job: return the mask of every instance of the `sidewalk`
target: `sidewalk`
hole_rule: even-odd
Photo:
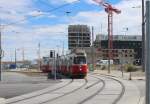
[[[123,78],[122,76],[122,72],[118,70],[111,70],[109,74],[108,71],[109,70],[94,70],[94,73],[98,73],[106,75],[108,75],[120,78],[127,80],[129,80],[130,76],[130,72],[123,72]],[[143,72],[138,72],[140,71],[136,72],[131,72],[131,79],[136,80],[145,80],[145,73]]]
[[[136,85],[135,86],[133,82],[130,82],[136,80],[141,80],[145,81],[145,73],[141,71],[140,73],[140,71],[136,72],[131,72],[131,79],[132,79],[131,81],[129,80],[130,76],[130,73],[128,72],[123,72],[123,78],[122,76],[122,72],[118,70],[111,70],[110,74],[109,72],[108,74],[108,70],[94,70],[94,73],[99,73],[99,74],[112,76],[120,79],[121,80],[123,81],[126,86],[126,92],[123,98],[120,102],[119,104],[128,104],[126,103],[130,102],[129,104],[132,102],[132,104],[136,104],[137,101],[138,103],[139,104],[145,104],[145,97],[140,95],[140,92]]]

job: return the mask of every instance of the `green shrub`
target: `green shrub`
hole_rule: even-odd
[[[137,68],[132,65],[128,65],[126,68],[126,71],[129,72],[134,72],[138,70]]]
[[[102,67],[101,65],[101,70],[105,70],[106,68],[107,67],[103,65]]]

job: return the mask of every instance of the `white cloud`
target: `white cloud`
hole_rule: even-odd
[[[124,32],[122,32],[124,27],[128,27],[129,29],[128,33],[126,34],[133,35],[142,35],[140,34],[141,32],[140,28],[141,22],[141,9],[139,8],[132,8],[132,7],[137,5],[141,5],[141,2],[138,0],[131,1],[133,0],[129,1],[122,1],[114,6],[122,11],[121,14],[118,14],[114,13],[113,18],[113,25],[114,31],[113,31],[115,35],[118,34],[124,34]],[[103,10],[104,11],[96,12],[98,11],[79,12],[76,16],[72,17],[74,25],[75,23],[80,24],[87,24],[91,26],[95,26],[96,32],[97,33],[101,31],[100,28],[102,23],[103,30],[102,30],[106,35],[107,33],[107,13]]]
[[[62,41],[65,41],[66,46],[67,44],[67,25],[63,24],[59,24],[57,25],[49,26],[48,24],[47,26],[43,25],[33,26],[26,28],[22,26],[23,27],[15,26],[10,26],[3,30],[2,39],[3,46],[5,51],[10,55],[7,56],[10,56],[15,48],[20,48],[25,47],[27,53],[28,58],[32,57],[32,59],[37,57],[38,43],[41,42],[41,53],[43,56],[47,54],[49,54],[49,50],[52,49],[56,49],[56,45],[57,45],[61,46],[60,51],[62,47]],[[20,60],[21,60],[21,57],[17,59]],[[12,52],[9,51],[11,50]],[[13,29],[13,33],[12,31]],[[6,57],[5,59],[7,59]]]
[[[11,3],[10,0],[0,0],[0,10],[1,14],[0,17],[3,21],[6,25],[7,24],[22,20],[26,18],[25,15],[34,8],[32,8],[33,6],[31,5],[33,5],[31,1],[32,0],[11,0]]]
[[[66,3],[72,3],[80,1],[78,0],[49,0],[50,3],[54,5],[58,5]]]
[[[30,26],[27,24],[25,25],[15,25],[7,27],[3,30],[2,39],[4,50],[8,52],[11,50],[14,50],[14,48],[18,48],[25,47],[28,58],[32,57],[36,59],[37,55],[38,43],[41,42],[42,51],[42,55],[48,54],[50,48],[51,49],[56,49],[56,45],[58,45],[62,48],[62,41],[65,41],[65,47],[67,47],[67,30],[68,24],[45,25]],[[114,20],[113,24],[114,30],[114,34],[125,34],[123,28],[128,26],[129,30],[126,34],[133,35],[141,35],[140,24],[141,26],[141,9],[139,8],[132,8],[132,7],[137,5],[138,6],[142,4],[139,0],[135,1],[136,0],[132,1],[132,0],[128,1],[122,0],[122,1],[115,5],[113,5],[117,8],[121,9],[121,14],[114,14]],[[3,6],[3,11],[5,11],[5,12],[0,13],[4,20],[5,19],[9,21],[14,21],[24,19],[24,15],[40,15],[38,14],[40,13],[36,11],[30,11],[33,9],[27,7],[33,4],[30,0],[14,0],[13,4],[9,3],[8,5],[9,0],[0,0],[0,7]],[[71,17],[70,16],[71,20],[69,24],[86,24],[90,26],[94,26],[95,28],[95,33],[99,33],[101,32],[107,34],[107,14],[104,10],[102,11],[94,11],[90,10],[92,11],[84,11],[78,12],[75,16]],[[74,2],[72,0],[49,0],[57,3]],[[43,12],[39,12],[41,13],[50,18],[55,18],[56,16],[52,14],[47,14]],[[89,4],[93,2],[90,0],[86,0]],[[14,15],[10,15],[7,11],[9,11]],[[63,22],[65,18],[65,17],[60,17],[63,18]],[[19,33],[10,32],[15,31]],[[18,2],[17,4],[14,2]],[[101,31],[101,27],[102,25],[102,29]],[[98,5],[93,4],[96,6]],[[8,6],[9,8],[6,7]],[[24,11],[19,11],[22,10]]]
[[[84,0],[85,2],[89,4],[93,4],[97,5],[99,4],[92,0]]]

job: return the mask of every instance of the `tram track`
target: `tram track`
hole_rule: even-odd
[[[103,85],[102,86],[99,90],[85,99],[79,102],[78,104],[82,104],[90,100],[103,90],[105,88],[105,84],[106,85],[104,80],[97,77],[91,76],[100,80],[98,80],[98,81],[86,88],[94,87],[93,86],[95,85],[101,82],[102,82]]]
[[[116,79],[112,78],[110,78],[118,82],[118,84],[119,82],[122,87],[122,89],[119,95],[114,101],[112,104],[117,104],[123,96],[125,92],[125,85],[120,81]]]
[[[115,78],[112,78],[115,76],[111,76],[102,74],[103,75],[100,74],[96,75],[98,74],[93,74],[95,75],[107,78],[113,80],[117,82],[121,85],[121,90],[117,98],[113,100],[115,101],[112,102],[112,104],[116,104],[120,101],[123,96],[125,92],[125,85],[119,80]]]
[[[91,84],[87,86],[86,86],[89,81],[87,83],[86,79],[85,81],[80,83],[82,85],[80,85],[76,88],[73,89],[73,90],[63,93],[59,93],[61,94],[53,98],[49,99],[46,99],[43,101],[33,103],[35,102],[31,103],[34,104],[47,104],[51,103],[53,104],[53,101],[56,101],[63,97],[67,96],[68,95],[73,94],[72,96],[76,95],[78,93],[75,93],[76,91],[79,92],[81,88],[84,92],[84,90],[87,91],[85,90],[89,91],[88,90],[90,91],[92,87],[93,90],[93,87],[100,86],[96,84],[102,83],[101,87],[100,87],[93,93],[88,95],[90,96],[86,97],[75,104],[83,104],[91,100],[96,96],[100,94],[104,91],[105,94],[105,87],[108,82],[106,83],[106,79],[108,79],[114,80],[115,81],[120,84],[120,88],[121,88],[118,94],[117,93],[117,97],[114,99],[113,100],[111,104],[117,104],[123,96],[125,92],[125,85],[121,81],[116,78],[111,77],[113,76],[106,75],[102,75],[94,73],[90,73],[89,77],[90,76],[94,78],[99,79],[95,82],[94,82]],[[65,88],[74,82],[75,84],[75,80],[73,80],[64,85],[60,87],[53,89],[50,90],[46,92],[35,95],[36,96],[29,97],[15,101],[9,102],[7,103],[6,101],[6,104],[22,104],[23,101],[23,104],[25,104],[26,100],[27,102],[31,99],[38,98],[39,96],[39,98],[45,95],[46,94],[55,94],[54,92],[55,90],[57,95],[57,90]],[[102,78],[107,78],[105,79]],[[70,103],[65,103],[68,104]],[[30,104],[29,102],[28,104]],[[85,86],[87,87],[84,87]],[[85,89],[82,89],[83,88]]]
[[[69,92],[65,93],[62,95],[49,100],[39,103],[37,104],[42,104],[51,102],[65,96],[73,93],[74,92],[75,92],[80,89],[84,87],[87,83],[87,81],[84,81],[86,82],[79,87]]]
[[[70,81],[66,84],[60,87],[46,91],[42,93],[37,94],[35,95],[24,98],[23,98],[19,100],[14,101],[6,102],[6,104],[11,104],[19,102],[24,100],[28,100],[33,98],[36,97],[40,96],[44,94],[51,93],[58,90],[63,88],[71,84],[72,82],[73,84],[73,80]],[[9,100],[9,99],[8,98],[8,100]]]
[[[92,99],[95,95],[96,97],[97,93],[99,93],[102,89],[103,91],[103,89],[105,85],[105,82],[101,79],[93,76],[91,77],[95,78],[99,80],[95,82],[96,83],[91,84],[81,90],[87,90],[102,82],[103,85],[102,86],[98,91],[95,91],[97,92],[93,94],[85,99],[79,103],[75,103],[77,104],[81,104],[85,102],[89,99]],[[84,85],[82,86],[81,87],[76,89],[73,91],[61,96],[58,97],[61,98],[70,94],[74,94],[74,92],[79,91],[83,86],[84,88]],[[48,101],[44,103],[37,103],[40,104],[50,104],[52,102],[52,104],[56,104],[53,102],[52,101],[53,101],[57,99],[58,98],[54,98],[54,99]],[[87,83],[90,82],[85,80],[86,84]],[[70,104],[68,103],[62,103],[65,104]],[[57,103],[57,102],[56,101],[56,103]]]

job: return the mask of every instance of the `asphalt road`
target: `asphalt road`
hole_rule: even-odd
[[[145,95],[145,84],[146,84],[145,80],[133,80],[133,81],[140,91],[141,98],[142,97],[146,96]]]
[[[25,96],[21,96],[9,99],[6,100],[6,104],[51,104],[100,104],[98,103],[105,104],[138,104],[139,100],[140,93],[136,86],[133,82],[112,77],[105,76],[97,74],[98,75],[93,74],[89,74],[87,78],[89,80],[87,81],[83,79],[73,79],[75,80],[67,79],[63,79],[62,83],[55,84],[54,86],[50,87],[46,90],[42,91],[39,91],[35,93],[29,94]]]
[[[49,87],[49,92],[37,96],[30,99],[23,100],[22,102],[16,102],[16,104],[35,104],[39,102],[46,104],[50,104],[48,103],[55,104],[71,104],[69,103],[76,104],[84,104],[82,103],[89,104],[97,104],[98,102],[104,104],[109,104],[114,103],[121,93],[123,87],[121,85],[118,81],[105,77],[97,76],[88,76],[88,82],[87,82],[83,79],[76,79],[71,83],[66,86],[63,86],[70,81],[72,80],[70,79],[65,79],[64,78],[63,83],[58,83],[62,81],[58,80],[57,81],[51,80],[47,80],[47,76],[28,76],[23,74],[17,73],[4,72],[3,74],[2,72],[2,80],[0,83],[0,97],[8,98],[12,98],[12,99],[8,99],[7,102],[9,102],[14,101],[12,97],[13,97],[28,93],[43,89]],[[131,81],[121,80],[122,82],[125,86],[125,92],[122,97],[119,103],[117,104],[136,104],[139,100],[139,95],[144,96],[145,92],[144,88],[145,82],[142,80],[137,80]],[[139,89],[135,89],[135,85],[138,86]],[[58,87],[59,88],[60,86],[60,89],[54,90]],[[140,94],[138,93],[139,91],[138,90],[140,90]]]
[[[2,75],[2,81],[0,83],[0,97],[6,98],[10,98],[21,95],[23,94],[32,92],[38,90],[46,88],[50,86],[52,86],[56,84],[54,83],[59,83],[60,81],[49,80],[48,81],[46,76],[36,76],[36,77],[24,75],[24,74],[8,72],[3,72]]]

